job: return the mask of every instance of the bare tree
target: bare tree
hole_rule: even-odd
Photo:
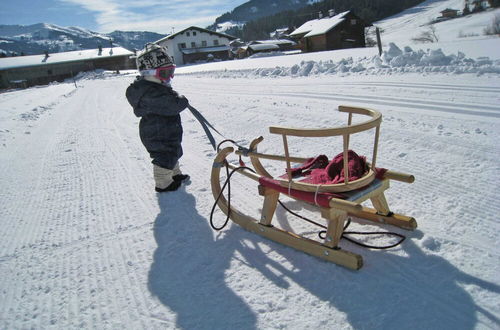
[[[438,42],[439,40],[437,35],[435,26],[433,25],[429,25],[429,28],[416,37],[412,38],[412,41],[423,43],[431,43]]]
[[[484,34],[487,35],[500,35],[500,14],[496,14],[492,20],[492,21],[490,25],[484,29]]]

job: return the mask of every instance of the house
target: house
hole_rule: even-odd
[[[458,10],[448,8],[440,12],[441,13],[441,17],[439,18],[453,18],[458,17]]]
[[[280,51],[280,49],[278,45],[269,43],[253,43],[246,46],[246,57],[251,56],[257,53],[271,52],[275,52]]]
[[[121,47],[105,48],[100,47],[95,49],[66,52],[41,55],[20,56],[12,57],[0,58],[0,88],[6,88],[27,87],[37,85],[47,84],[54,81],[61,81],[74,76],[80,72],[85,71],[92,71],[96,69],[101,69],[117,71],[118,70],[135,69],[136,65],[135,60],[130,58],[135,54]]]
[[[192,26],[155,42],[158,45],[167,47],[167,51],[177,65],[182,65],[199,61],[205,61],[208,59],[215,59],[224,60],[228,59],[229,43],[237,38],[229,35],[212,31],[194,26]]]
[[[231,59],[238,58],[240,59],[254,55],[255,53],[274,52],[294,50],[298,49],[297,48],[297,43],[291,40],[283,39],[278,40],[272,39],[274,40],[262,40],[252,41],[246,44],[238,40],[232,41],[230,44],[229,56]]]
[[[334,11],[330,10],[328,16],[324,17],[322,15],[317,19],[310,20],[299,27],[290,34],[293,39],[298,41],[300,47],[304,52],[308,52],[330,50],[348,48],[365,47],[365,35],[364,30],[366,25],[364,21],[357,16],[351,11],[346,11],[336,15]]]
[[[229,59],[241,58],[245,57],[246,47],[246,43],[242,41],[239,39],[235,39],[230,42],[229,45],[228,55]],[[244,51],[241,47],[245,47]]]
[[[270,38],[275,39],[281,39],[288,38],[290,33],[295,29],[291,28],[279,28],[281,29],[276,29],[276,30],[270,33]]]

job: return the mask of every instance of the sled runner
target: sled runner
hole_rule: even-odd
[[[370,109],[340,106],[338,111],[348,113],[347,126],[319,129],[306,129],[279,127],[270,127],[270,133],[282,135],[284,155],[263,154],[257,151],[257,145],[263,141],[262,136],[253,140],[248,149],[240,147],[234,154],[250,158],[253,170],[245,166],[236,166],[227,161],[228,155],[234,152],[234,148],[227,147],[219,151],[215,158],[211,174],[211,188],[218,207],[235,223],[250,231],[275,241],[337,264],[356,270],[362,267],[362,256],[340,248],[339,243],[342,237],[348,217],[353,217],[377,223],[392,225],[409,230],[415,229],[417,225],[414,218],[391,212],[383,192],[390,187],[390,180],[412,183],[414,176],[376,167],[377,153],[380,128],[382,117],[380,113]],[[274,227],[272,221],[281,193],[294,199],[318,206],[322,216],[327,222],[325,238],[320,242]],[[233,173],[239,173],[259,183],[258,192],[264,199],[260,220],[246,215],[234,208],[222,193],[220,171],[225,165],[228,169],[227,181]],[[312,158],[293,157],[289,154],[288,136],[301,137],[343,137],[343,151],[330,162],[323,156]],[[352,134],[375,129],[372,160],[368,162],[364,159],[348,148]],[[286,174],[274,178],[264,167],[260,159],[281,161],[286,163]],[[353,125],[353,114],[367,116],[369,120]],[[360,204],[368,200],[372,201],[373,209]],[[299,165],[292,168],[292,163]],[[229,174],[229,168],[234,171]]]

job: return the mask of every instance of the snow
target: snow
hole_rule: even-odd
[[[241,29],[245,24],[245,22],[241,22],[229,21],[228,22],[218,23],[217,25],[216,32],[223,33],[225,33],[230,29],[237,27]]]
[[[268,126],[325,127],[345,125],[346,116],[334,110],[341,104],[379,109],[383,116],[377,164],[393,170],[413,174],[417,180],[412,184],[392,182],[386,198],[394,211],[416,217],[419,228],[412,232],[391,227],[352,223],[352,230],[390,230],[407,235],[407,240],[397,248],[382,251],[365,249],[342,240],[341,247],[363,256],[364,268],[355,272],[269,241],[230,223],[224,230],[215,233],[208,224],[213,202],[209,177],[215,154],[196,119],[187,111],[182,112],[184,133],[182,167],[192,180],[175,193],[155,194],[151,162],[138,137],[138,122],[123,94],[137,72],[97,72],[82,74],[74,81],[0,93],[0,327],[4,329],[47,328],[162,329],[498,329],[500,324],[500,269],[498,208],[500,136],[500,87],[498,38],[458,38],[454,41],[422,45],[395,40],[385,46],[383,56],[376,61],[376,48],[347,50],[219,62],[178,68],[173,84],[225,136],[246,147],[255,137],[264,136],[259,152],[283,154],[281,137],[269,134]],[[232,181],[232,205],[256,218],[263,206],[254,181],[234,174]],[[297,156],[336,155],[342,147],[341,140],[289,139],[290,152]],[[316,240],[317,229],[278,208],[274,224]],[[316,209],[283,197],[282,201],[295,212],[322,222]],[[371,155],[372,139],[362,134],[353,137],[352,146],[360,154]],[[272,174],[282,174],[285,165],[267,160],[264,164]],[[220,226],[225,217],[217,211],[213,220]],[[369,243],[386,244],[384,237],[374,237]]]

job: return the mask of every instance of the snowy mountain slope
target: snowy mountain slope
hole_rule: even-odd
[[[462,11],[464,4],[464,0],[427,0],[421,4],[386,19],[373,23],[376,26],[382,29],[382,41],[386,46],[390,41],[398,44],[411,42],[411,39],[418,37],[424,31],[429,30],[429,24],[441,16],[440,12],[448,8]],[[484,29],[491,24],[493,19],[496,15],[500,15],[500,9],[490,9],[484,12],[477,13],[461,17],[432,24],[436,29],[436,33],[440,42],[450,43],[470,39],[480,39],[485,38],[484,33]]]
[[[19,25],[0,25],[0,52],[8,53],[13,52],[19,54],[22,52],[27,55],[36,54],[42,54],[47,50],[50,52],[59,52],[83,49],[92,49],[97,48],[99,44],[107,48],[110,44],[110,39],[115,44],[130,50],[137,49],[142,49],[147,42],[152,42],[160,39],[165,36],[151,32],[133,32],[117,31],[107,34],[102,34],[78,27],[62,27],[52,24],[41,23],[27,26]]]

